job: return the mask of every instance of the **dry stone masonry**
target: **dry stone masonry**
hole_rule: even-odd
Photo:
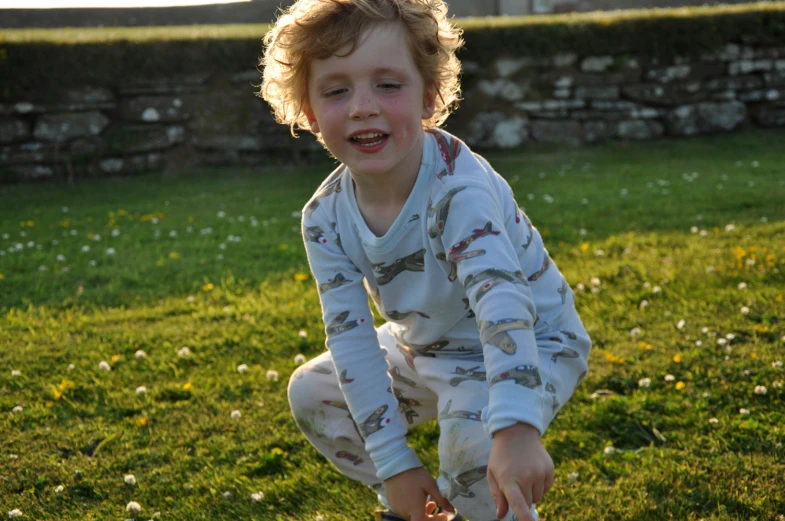
[[[463,63],[464,100],[446,127],[479,150],[515,148],[532,142],[577,145],[612,140],[646,140],[666,136],[683,137],[734,131],[745,127],[785,127],[785,46],[758,46],[729,43],[715,52],[665,61],[643,56],[582,55],[577,51],[540,59],[528,57],[500,57],[482,64],[469,61]],[[0,182],[83,176],[130,175],[145,172],[220,165],[259,165],[271,162],[294,162],[325,154],[319,144],[304,131],[299,140],[291,137],[287,128],[274,122],[266,103],[255,96],[261,73],[251,68],[231,74],[203,72],[186,75],[139,78],[121,85],[89,85],[56,93],[56,103],[22,99],[0,104]]]

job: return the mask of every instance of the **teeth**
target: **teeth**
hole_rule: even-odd
[[[381,133],[366,133],[364,134],[358,134],[353,136],[353,139],[368,139],[377,137],[381,137],[384,135]]]

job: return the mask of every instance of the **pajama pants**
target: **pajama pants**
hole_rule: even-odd
[[[416,372],[411,369],[396,346],[395,340],[386,325],[377,329],[380,344],[385,350],[394,392],[399,403],[399,414],[404,424],[411,428],[437,417],[440,429],[438,448],[440,471],[437,481],[440,491],[464,517],[472,521],[495,521],[496,507],[485,475],[493,441],[487,436],[480,419],[481,410],[488,404],[489,391],[483,362],[444,358],[416,357],[415,362]],[[371,488],[385,507],[389,508],[382,484],[376,475],[377,471],[366,450],[356,424],[349,416],[329,351],[300,366],[291,377],[288,389],[289,402],[296,422],[307,438],[342,474]],[[503,521],[517,519],[510,508]],[[538,521],[536,505],[532,505],[531,514]],[[456,366],[463,369],[456,375]]]

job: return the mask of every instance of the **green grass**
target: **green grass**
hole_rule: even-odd
[[[261,168],[84,181],[74,186],[41,184],[0,187],[0,342],[0,516],[18,507],[28,520],[125,519],[128,501],[140,502],[145,520],[159,512],[162,520],[224,519],[369,521],[374,495],[339,475],[308,443],[294,425],[285,396],[297,353],[310,358],[324,350],[324,330],[313,280],[296,280],[309,269],[293,213],[299,210],[332,165],[326,163],[284,172]],[[608,145],[575,149],[535,148],[486,156],[512,184],[518,200],[545,237],[547,247],[576,292],[579,311],[594,341],[588,376],[542,440],[556,464],[556,484],[539,505],[543,520],[772,520],[785,515],[783,404],[783,368],[774,363],[785,358],[785,159],[783,130],[690,140]],[[430,421],[408,437],[433,475],[437,475],[437,425]],[[122,482],[127,472],[136,475],[136,487]],[[268,369],[279,372],[278,382],[266,379]],[[192,350],[189,358],[176,355],[183,345]],[[112,364],[111,372],[98,371],[101,360]],[[266,496],[257,504],[249,496],[259,490]],[[638,387],[641,378],[651,378],[650,387]],[[138,385],[148,388],[144,398],[136,395]],[[725,347],[716,340],[734,335]]]
[[[270,24],[232,24],[226,25],[163,26],[80,28],[69,27],[50,29],[29,28],[25,29],[0,29],[0,43],[23,43],[44,42],[66,44],[106,43],[119,41],[142,42],[188,40],[200,41],[207,39],[257,39],[266,32]],[[674,8],[635,9],[581,13],[570,13],[530,16],[478,17],[455,18],[457,25],[466,29],[490,27],[532,26],[547,24],[590,24],[607,25],[619,22],[661,18],[671,19],[742,14],[754,12],[777,12],[785,10],[785,1],[765,1],[731,5],[699,6],[689,6]]]

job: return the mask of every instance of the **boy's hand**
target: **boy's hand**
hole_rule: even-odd
[[[509,507],[520,521],[534,521],[530,511],[531,506],[539,502],[552,486],[554,481],[554,465],[552,459],[541,443],[539,432],[529,424],[518,423],[510,427],[497,431],[494,436],[494,440],[488,465],[487,478],[497,509],[496,518],[500,519],[507,514]]]
[[[387,499],[393,512],[403,517],[409,521],[447,521],[447,515],[443,512],[436,515],[431,515],[435,510],[436,503],[444,510],[454,513],[454,509],[448,500],[442,496],[436,482],[423,466],[399,473],[383,482]],[[429,494],[436,502],[429,502],[426,506],[426,501]]]

